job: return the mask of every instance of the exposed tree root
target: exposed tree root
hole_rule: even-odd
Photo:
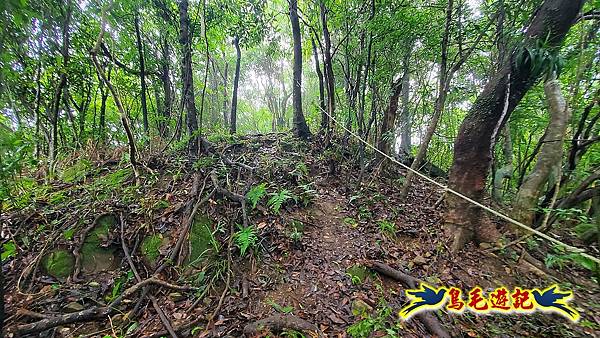
[[[244,334],[249,337],[256,335],[266,330],[271,331],[281,331],[287,329],[291,329],[303,332],[309,334],[317,334],[318,337],[325,337],[319,328],[314,324],[308,322],[296,316],[288,314],[276,314],[249,324],[244,327]]]
[[[151,277],[140,282],[125,290],[120,296],[107,306],[103,307],[94,307],[84,310],[59,316],[51,317],[33,323],[21,325],[8,329],[17,335],[28,334],[39,332],[58,326],[69,324],[77,322],[81,322],[107,316],[117,311],[117,307],[123,300],[144,287],[152,284],[162,286],[171,289],[186,291],[194,290],[194,288],[170,284],[155,277]]]
[[[383,275],[401,282],[413,289],[417,289],[417,284],[420,283],[420,280],[390,267],[389,265],[379,262],[371,262],[369,267],[373,270]],[[435,317],[427,313],[422,313],[415,315],[424,325],[430,333],[440,337],[449,338],[450,334],[446,331]]]

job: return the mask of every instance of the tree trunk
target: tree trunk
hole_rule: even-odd
[[[136,181],[138,180],[139,176],[136,147],[133,133],[130,127],[128,116],[115,89],[107,77],[97,58],[97,54],[102,43],[105,32],[107,20],[107,12],[112,5],[112,1],[109,1],[109,6],[102,8],[101,23],[101,28],[95,45],[90,52],[94,66],[95,66],[96,70],[104,83],[108,88],[112,95],[116,106],[120,114],[120,118],[128,140],[129,150],[129,158],[134,174]]]
[[[447,72],[448,50],[452,19],[453,4],[453,0],[449,0],[447,5],[445,27],[441,48],[441,59],[439,75],[438,96],[435,103],[435,110],[424,137],[421,141],[417,155],[411,166],[411,170],[418,170],[427,153],[427,149],[432,138],[440,118],[443,111],[451,77]],[[406,177],[400,196],[402,199],[406,198],[414,176],[414,171],[409,171]]]
[[[198,129],[198,125],[196,113],[195,98],[193,80],[192,63],[190,26],[190,22],[188,12],[188,0],[183,0],[178,2],[179,6],[180,22],[180,43],[183,51],[182,70],[183,95],[182,100],[187,113],[186,121],[190,138],[189,145],[189,151],[192,156],[197,156],[199,148],[198,142],[199,138],[196,134]]]
[[[205,66],[204,81],[202,89],[201,98],[200,119],[199,123],[200,127],[199,130],[200,130],[199,134],[202,135],[203,116],[205,108],[205,100],[208,77],[210,60],[209,43],[207,36],[206,17],[206,0],[204,0],[203,3],[202,24],[201,28],[203,37],[205,41],[205,55],[206,59],[205,62]]]
[[[329,115],[334,116],[335,108],[335,93],[334,76],[332,63],[331,48],[331,44],[330,33],[328,29],[327,22],[327,9],[324,0],[320,0],[319,7],[320,5],[320,15],[322,27],[324,44],[325,44],[323,53],[324,61],[325,74],[326,88],[328,101],[328,111]]]
[[[319,58],[315,42],[313,37],[311,35],[311,40],[312,48],[315,64],[315,70],[317,75],[319,87],[319,105],[321,118],[320,133],[326,133],[329,128],[329,118],[327,114],[327,107],[325,101],[325,96],[324,81],[323,74],[319,62]]]
[[[51,119],[52,127],[51,141],[49,147],[49,162],[48,173],[50,177],[54,174],[54,168],[58,144],[58,131],[60,103],[64,87],[67,85],[67,70],[69,59],[69,52],[70,36],[69,29],[72,11],[72,4],[71,0],[68,0],[66,4],[65,16],[63,21],[62,34],[62,47],[61,52],[63,60],[62,69],[60,75],[59,82],[56,89],[52,105],[52,115]]]
[[[556,169],[560,166],[563,153],[563,141],[569,123],[571,112],[561,91],[560,84],[554,75],[545,83],[544,88],[548,104],[550,115],[550,121],[547,127],[544,140],[549,140],[549,142],[544,142],[542,146],[535,166],[531,173],[528,175],[519,189],[513,207],[516,218],[527,225],[532,225],[535,213],[533,210],[537,205],[538,200],[545,185],[548,181],[552,172],[557,173]]]
[[[143,46],[141,37],[139,11],[135,15],[134,22],[136,38],[136,43],[137,47],[140,66],[140,70],[139,74],[141,86],[141,106],[142,110],[143,124],[144,131],[148,136],[149,132],[148,112],[147,103],[147,98],[146,96],[147,92],[145,63]]]
[[[410,113],[409,100],[410,78],[410,59],[413,45],[410,48],[403,61],[403,72],[401,97],[402,109],[399,122],[400,126],[401,143],[400,145],[402,153],[411,155],[411,145],[412,123],[412,118]]]
[[[485,190],[485,185],[491,160],[492,151],[497,135],[512,112],[528,90],[536,81],[540,74],[532,72],[531,62],[516,63],[517,53],[523,52],[522,48],[515,48],[503,62],[502,66],[486,85],[461,125],[454,147],[454,159],[449,179],[449,187],[473,199],[481,200]],[[546,0],[536,12],[526,32],[526,46],[534,46],[536,40],[543,39],[551,47],[560,46],[571,25],[575,20],[583,4],[584,0]],[[445,220],[449,233],[454,234],[452,250],[457,251],[478,234],[480,215],[480,210],[468,202],[453,195],[448,196],[448,209]]]
[[[389,155],[390,151],[390,141],[394,139],[394,129],[396,114],[398,107],[398,102],[400,98],[403,88],[404,80],[403,82],[404,75],[403,77],[392,83],[389,104],[387,108],[384,113],[378,145],[378,149],[384,153]],[[383,156],[379,155],[378,157],[380,158]]]
[[[302,54],[301,35],[298,15],[297,10],[297,0],[290,0],[289,3],[290,18],[293,38],[293,88],[292,96],[293,106],[293,132],[296,137],[303,139],[308,139],[310,136],[310,132],[302,111]]]
[[[234,79],[233,88],[231,108],[230,119],[230,134],[236,134],[237,116],[237,112],[238,90],[240,73],[241,53],[239,42],[239,37],[235,36],[233,41],[236,51],[236,63]]]
[[[513,167],[512,163],[513,159],[512,142],[509,126],[507,123],[503,129],[503,155],[504,165],[496,170],[495,170],[493,179],[492,192],[493,197],[496,202],[502,202],[502,186],[505,180],[511,178],[513,174]]]
[[[162,112],[162,117],[159,123],[159,130],[162,137],[166,137],[168,133],[168,129],[169,123],[172,113],[173,102],[172,85],[170,75],[170,48],[167,33],[163,32],[162,40],[161,71],[160,75],[164,93],[164,102]]]

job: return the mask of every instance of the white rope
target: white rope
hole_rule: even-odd
[[[372,149],[379,153],[391,161],[412,172],[427,181],[453,194],[458,197],[463,199],[487,211],[496,216],[500,217],[506,221],[533,233],[534,234],[555,244],[561,245],[568,251],[578,253],[582,256],[592,260],[598,264],[600,264],[600,259],[586,253],[584,249],[578,248],[567,244],[561,241],[539,231],[497,211],[474,200],[440,183],[402,163],[381,151],[344,126],[343,124],[338,123],[338,121],[326,111],[322,111],[326,114],[338,125],[342,127],[347,132]]]

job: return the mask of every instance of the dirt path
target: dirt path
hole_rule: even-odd
[[[283,263],[280,282],[271,290],[264,292],[252,313],[272,314],[277,312],[288,311],[319,325],[330,334],[343,332],[345,327],[352,324],[351,301],[359,291],[359,287],[354,286],[346,270],[366,257],[367,238],[360,228],[343,222],[347,215],[344,210],[349,201],[331,186],[324,186],[319,189],[319,193],[312,206],[295,215],[306,225],[300,247],[292,251]]]

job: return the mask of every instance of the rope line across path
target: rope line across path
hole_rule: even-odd
[[[340,123],[326,111],[320,110],[330,117],[337,125],[341,126],[344,130],[364,144],[382,155],[394,163],[412,172],[418,176],[450,193],[471,203],[494,215],[499,217],[510,223],[511,223],[555,244],[561,245],[568,251],[578,253],[582,256],[594,261],[598,264],[600,264],[600,259],[589,254],[583,249],[572,246],[539,231],[502,213],[493,209],[458,192],[444,185],[400,162],[380,150],[363,139],[358,135],[350,130]]]

